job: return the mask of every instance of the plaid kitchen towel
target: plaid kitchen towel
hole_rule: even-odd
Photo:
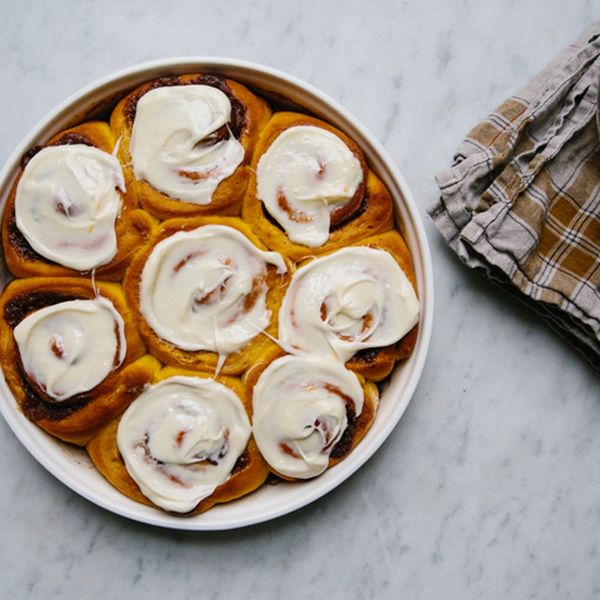
[[[458,149],[452,167],[435,177],[442,196],[430,212],[435,224],[450,246],[469,267],[478,269],[539,312],[548,322],[581,351],[595,369],[600,370],[600,140],[597,120],[600,71],[600,27],[599,23],[562,54],[519,93],[502,103],[498,109],[469,133]]]

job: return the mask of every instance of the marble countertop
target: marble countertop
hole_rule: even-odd
[[[597,375],[539,319],[475,273],[467,271],[447,249],[424,212],[437,196],[432,175],[447,166],[462,135],[478,120],[521,86],[600,15],[600,7],[590,0],[399,1],[359,2],[322,1],[182,2],[4,2],[0,3],[3,34],[0,38],[0,158],[3,162],[27,131],[55,104],[90,81],[125,66],[156,58],[180,55],[219,55],[247,59],[282,69],[319,87],[346,106],[384,143],[404,174],[420,206],[433,253],[436,290],[436,312],[432,344],[422,380],[403,419],[380,451],[349,481],[313,505],[271,523],[226,533],[177,533],[129,522],[94,506],[67,489],[35,462],[0,418],[0,598],[125,598],[284,598],[571,598],[579,600],[600,596],[600,387]]]

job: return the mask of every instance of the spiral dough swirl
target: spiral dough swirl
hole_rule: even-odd
[[[336,361],[318,358],[285,356],[271,363],[261,375],[253,390],[253,430],[256,442],[264,458],[277,473],[287,477],[305,479],[317,476],[327,468],[330,455],[348,426],[348,414],[357,417],[362,411],[364,400],[363,390],[356,376]]]
[[[127,470],[147,498],[165,510],[181,513],[189,512],[203,499],[211,495],[218,485],[227,480],[239,457],[245,450],[251,434],[251,427],[242,403],[232,390],[214,380],[195,377],[173,376],[147,388],[127,409],[118,425],[117,444]]]
[[[103,381],[107,375],[123,362],[126,352],[126,344],[123,319],[108,299],[100,297],[93,300],[75,300],[63,302],[37,310],[21,321],[14,329],[14,336],[25,371],[45,392],[55,402],[61,402],[77,394],[88,391]]]
[[[130,142],[130,150],[135,177],[139,180],[144,179],[156,189],[173,198],[201,205],[209,204],[213,193],[220,182],[232,174],[244,158],[244,149],[228,128],[231,115],[231,103],[226,94],[216,88],[205,85],[187,85],[171,87],[162,87],[146,92],[138,102]]]
[[[282,304],[279,315],[279,339],[291,353],[321,355],[345,362],[362,349],[388,346],[398,341],[418,322],[419,303],[412,285],[394,258],[386,251],[365,247],[349,247],[312,261],[296,271]]]
[[[126,190],[121,166],[115,157],[99,149],[81,144],[47,147],[38,152],[28,163],[18,184],[15,201],[15,215],[17,227],[35,251],[45,258],[66,267],[86,271],[110,262],[117,253],[115,222],[121,207],[121,199],[117,189]]]
[[[348,147],[338,136],[320,127],[300,125],[288,128],[278,136],[260,159],[257,170],[257,195],[273,218],[283,227],[291,241],[311,247],[317,247],[327,242],[330,234],[330,213],[349,203],[354,196],[363,178],[361,164]]]
[[[179,232],[158,243],[149,257],[143,269],[140,286],[140,308],[147,322],[160,337],[180,348],[191,351],[207,350],[219,353],[223,357],[240,349],[270,323],[270,314],[266,306],[266,284],[267,264],[274,264],[280,273],[286,272],[285,262],[279,253],[261,251],[236,229],[221,225],[208,225],[186,232]]]

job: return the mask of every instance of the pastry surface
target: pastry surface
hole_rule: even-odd
[[[392,196],[369,165],[357,143],[333,125],[307,114],[278,110],[245,86],[216,74],[198,73],[162,77],[139,86],[114,105],[109,122],[89,121],[59,133],[26,154],[2,216],[2,239],[6,264],[15,278],[0,295],[0,361],[8,384],[23,415],[53,436],[86,449],[93,463],[109,483],[132,500],[179,515],[194,515],[253,492],[268,479],[298,481],[314,478],[343,460],[367,435],[377,415],[379,385],[414,349],[418,334],[419,303],[410,253],[394,221]]]

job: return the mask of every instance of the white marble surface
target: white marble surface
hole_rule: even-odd
[[[600,380],[577,355],[532,314],[459,264],[447,250],[424,213],[437,194],[431,175],[446,166],[464,131],[529,78],[600,15],[600,6],[591,0],[519,0],[424,2],[261,1],[99,2],[2,2],[0,48],[0,159],[4,161],[22,136],[56,103],[86,83],[121,67],[154,58],[188,54],[210,54],[248,59],[283,69],[317,86],[345,104],[382,140],[401,168],[421,206],[433,252],[437,298],[433,340],[427,366],[410,408],[386,444],[364,468],[336,491],[306,509],[272,523],[223,534],[181,534],[131,523],[97,508],[62,486],[31,458],[0,419],[0,598],[15,598],[281,598],[570,598],[578,600],[600,596]]]

